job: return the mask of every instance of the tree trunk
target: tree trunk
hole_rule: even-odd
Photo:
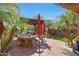
[[[4,26],[2,21],[0,21],[0,37],[1,39],[2,35],[4,29]]]
[[[70,44],[70,43],[68,36],[67,30],[64,30],[65,39],[66,37],[68,40],[67,41],[69,46]]]
[[[69,29],[67,32],[68,34],[68,38],[70,42],[71,47],[74,48],[74,46],[73,41],[71,37],[71,33]]]
[[[0,54],[1,52],[2,46],[1,48],[2,42],[2,35],[4,30],[4,26],[2,21],[0,19],[0,46],[1,50],[0,48]]]
[[[5,49],[2,50],[3,53],[7,52],[8,49],[13,38],[15,34],[15,28],[13,27],[10,32],[10,34],[8,42],[7,41]]]

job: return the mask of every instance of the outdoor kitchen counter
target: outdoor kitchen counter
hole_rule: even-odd
[[[34,42],[35,36],[20,36],[22,37],[18,37],[18,46],[27,47],[34,47]]]

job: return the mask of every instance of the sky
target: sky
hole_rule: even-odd
[[[19,3],[18,5],[20,10],[19,11],[20,16],[29,18],[33,18],[33,17],[38,15],[39,13],[40,15],[41,16],[47,19],[56,20],[57,16],[65,12],[65,9],[60,6],[59,6],[55,4],[49,3]]]

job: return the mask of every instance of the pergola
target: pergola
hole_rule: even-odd
[[[55,4],[57,5],[64,8],[71,10],[74,15],[76,16],[77,20],[77,41],[79,41],[79,3],[58,3],[60,4]]]
[[[26,23],[27,24],[32,25],[34,30],[35,31],[36,31],[37,25],[37,19],[35,18],[30,18],[20,17],[20,19],[25,21]],[[40,21],[41,21],[42,30],[45,22],[45,19],[41,19]]]
[[[26,24],[33,25],[34,26],[34,30],[36,33],[37,29],[36,31],[37,25],[37,19],[29,18],[28,19],[28,23],[26,20]],[[44,26],[43,28],[45,20],[41,20],[41,25],[43,30]]]
[[[37,19],[35,19],[29,18],[28,22],[26,23],[28,24],[36,26],[37,24]],[[41,20],[41,21],[42,26],[45,20]]]
[[[60,4],[56,4],[62,7],[73,11],[74,12],[79,13],[79,3],[58,3]]]

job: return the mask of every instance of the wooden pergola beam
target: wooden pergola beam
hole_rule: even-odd
[[[74,12],[79,13],[79,3],[58,3],[57,5],[61,6],[62,7],[73,11]]]

